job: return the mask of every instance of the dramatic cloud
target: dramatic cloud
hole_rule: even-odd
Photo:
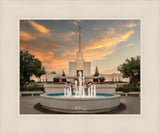
[[[135,27],[138,25],[134,23],[129,23],[131,24],[126,24],[125,26],[130,28]]]
[[[133,44],[135,43],[131,43],[126,45],[127,47],[135,45]]]
[[[105,56],[112,54],[115,50],[116,49],[115,46],[119,43],[123,41],[125,41],[130,38],[134,31],[130,31],[122,34],[117,33],[114,28],[110,28],[110,29],[111,30],[106,32],[107,35],[106,36],[103,36],[103,32],[101,35],[99,34],[98,33],[98,38],[100,38],[102,39],[98,39],[98,42],[96,37],[94,37],[96,40],[90,40],[88,44],[86,44],[84,48],[83,47],[84,55],[84,59],[87,61],[100,60],[104,60],[105,58]],[[72,58],[76,56],[77,48],[74,49],[72,49],[72,51],[67,50],[63,53],[63,57],[67,58],[67,60],[75,60]],[[109,35],[112,36],[114,35],[116,37],[110,38],[107,37],[108,34],[109,37]],[[128,44],[128,46],[130,46],[133,44]]]
[[[134,43],[130,43],[119,47],[120,48],[129,47],[134,45]]]
[[[68,61],[65,59],[60,59],[60,60],[55,57],[53,52],[49,51],[45,51],[41,50],[40,51],[37,49],[33,50],[31,49],[30,48],[29,53],[35,56],[35,58],[39,59],[42,63],[42,64],[45,68],[46,70],[51,72],[52,71],[60,72],[58,71],[64,69],[66,70],[68,66],[67,63],[68,65]],[[23,50],[29,50],[25,48],[26,47],[21,46],[20,49]]]
[[[53,33],[53,35],[56,39],[57,40],[62,40],[62,37],[64,41],[71,41],[72,40],[73,42],[73,39],[77,39],[78,37],[78,33],[72,32],[74,31],[68,31],[70,32],[58,33]]]
[[[55,54],[53,52],[49,51],[49,54],[53,56]]]
[[[116,36],[112,38],[108,38],[107,36],[100,40],[101,41],[96,41],[91,44],[91,45],[86,48],[86,50],[91,49],[95,49],[107,47],[111,47],[118,44],[119,43],[123,41],[126,41],[129,37],[130,39],[130,37],[134,32],[135,31],[130,31],[123,34],[116,33],[116,32],[112,30],[107,32],[108,35],[112,35],[115,34]]]
[[[63,69],[68,74],[68,63],[76,60],[76,54],[78,50],[78,26],[81,21],[79,20],[70,21],[66,21],[66,23],[59,24],[60,21],[55,22],[53,26],[56,25],[54,28],[49,29],[47,24],[51,25],[53,24],[46,23],[44,27],[40,21],[33,21],[29,20],[24,22],[20,32],[20,38],[21,42],[20,47],[21,50],[28,50],[30,54],[34,55],[41,61],[43,66],[45,67],[46,71],[54,71],[58,72]],[[109,55],[114,54],[115,51],[120,50],[119,48],[134,46],[135,43],[132,41],[127,41],[132,38],[132,35],[135,35],[136,30],[132,27],[137,27],[136,23],[129,23],[125,23],[122,28],[118,27],[123,25],[121,23],[115,25],[117,26],[111,25],[101,25],[96,23],[95,25],[91,24],[88,25],[87,30],[82,28],[82,44],[83,54],[85,61],[90,61],[98,64],[98,62],[106,60]],[[95,68],[95,66],[91,68]]]
[[[134,32],[135,31],[131,31],[121,34],[116,32],[114,28],[110,28],[110,31],[105,32],[107,36],[103,36],[103,34],[104,33],[96,35],[99,37],[95,37],[96,40],[89,41],[89,43],[85,46],[83,50],[84,52],[84,59],[87,61],[104,60],[105,58],[105,56],[112,54],[115,50],[115,46],[119,43],[123,41],[126,41]],[[74,61],[76,57],[77,47],[78,49],[78,44],[77,42],[77,46],[72,49],[72,51],[70,50],[66,50],[62,51],[63,46],[59,47],[60,51],[61,50],[59,54],[56,53],[56,55],[54,54],[54,50],[53,48],[53,52],[50,51],[46,52],[48,51],[40,52],[36,50],[38,49],[33,48],[29,48],[29,46],[32,47],[32,46],[28,44],[22,46],[25,46],[30,49],[30,53],[34,55],[35,55],[35,57],[41,60],[43,64],[43,66],[45,66],[48,71],[59,71],[59,69],[67,69],[69,60],[70,61]],[[68,40],[72,39],[70,37],[74,36],[76,34],[72,32],[67,33],[69,34],[63,34],[63,36],[59,34],[57,36],[65,37],[62,39],[64,40]],[[114,37],[112,38],[108,38],[108,36],[113,36],[114,34]],[[47,49],[48,48],[50,49],[52,47],[47,46]],[[133,44],[128,44],[126,45],[130,46]],[[100,38],[98,41],[97,38]],[[47,45],[47,41],[46,44]],[[54,47],[54,45],[52,46]],[[67,36],[64,36],[65,35]]]
[[[131,22],[126,24],[121,24],[117,25],[117,27],[121,28],[130,28],[128,29],[133,28],[139,26],[139,24]],[[124,29],[122,29],[122,30],[123,30]]]
[[[20,31],[20,39],[24,41],[27,41],[36,39],[36,37],[29,34],[23,31]]]
[[[43,33],[49,33],[50,30],[39,24],[33,21],[30,20],[28,21],[31,26],[37,31]]]
[[[88,60],[92,61],[95,60],[104,60],[105,58],[105,56],[112,54],[115,50],[116,49],[115,46],[119,44],[121,42],[125,41],[131,37],[131,36],[134,32],[135,31],[131,31],[121,34],[116,32],[115,29],[111,28],[109,29],[111,30],[106,32],[106,36],[103,35],[103,32],[101,35],[97,35],[102,39],[97,40],[97,39],[95,36],[96,40],[94,41],[90,41],[89,45],[88,45],[84,48],[85,54],[85,59]],[[112,36],[112,38],[107,38],[111,36]],[[131,43],[130,46],[132,45]],[[128,45],[129,47],[129,44]]]
[[[82,22],[81,20],[75,20],[73,21],[69,21],[70,25],[71,23],[73,27],[78,26],[78,24]]]

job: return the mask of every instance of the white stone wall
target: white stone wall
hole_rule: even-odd
[[[76,60],[76,71],[79,70],[84,70],[84,62],[85,64],[84,60]],[[84,71],[83,72],[84,74]]]
[[[36,82],[41,82],[39,81],[43,82],[46,82],[46,80],[49,81],[53,81],[53,78],[57,76],[57,74],[45,73],[47,74],[43,75],[39,78],[34,75],[33,74],[30,78],[30,80],[34,80]]]
[[[103,77],[104,75],[105,81],[112,81],[112,79],[115,83],[117,80],[117,78],[121,80],[120,81],[126,82],[130,82],[130,79],[128,78],[124,78],[123,79],[122,74],[118,74],[118,76],[114,74],[102,74]],[[30,77],[30,80],[34,80],[35,82],[39,82],[41,78],[41,82],[46,82],[46,80],[49,81],[53,81],[53,78],[57,76],[57,74],[45,73],[47,74],[43,75],[39,78],[33,75]],[[85,66],[84,75],[86,76],[90,76],[91,74],[90,75],[91,69],[91,63],[89,62],[85,62]],[[70,65],[69,76],[76,76],[75,62],[70,62]],[[68,76],[67,73],[66,76]],[[72,81],[71,79],[70,81]]]
[[[105,81],[111,81],[118,82],[116,81],[130,82],[130,79],[128,78],[123,78],[121,73],[115,73],[111,74],[102,74],[103,77],[104,75]]]
[[[86,110],[100,110],[107,109],[116,107],[120,105],[120,95],[114,95],[109,97],[101,98],[85,98],[69,97],[63,97],[65,98],[47,96],[46,94],[42,94],[40,100],[40,102],[43,107],[46,106],[46,108],[63,109],[68,110],[72,110],[72,113],[75,110],[81,112],[89,112]]]
[[[86,76],[90,76],[91,74],[91,62],[85,62],[85,61],[80,59],[79,61],[79,59],[74,62],[69,62],[69,76],[76,76],[77,74],[77,70],[83,70],[83,75]]]
[[[85,64],[84,71],[84,76],[91,76],[91,62],[85,62],[84,66]]]
[[[60,93],[64,93],[64,88],[68,88],[68,85],[64,84],[44,84],[44,89],[46,94]]]
[[[102,74],[102,75],[105,79],[105,81],[112,81],[112,74]]]
[[[69,62],[69,75],[72,76],[76,76],[76,63],[74,62]]]

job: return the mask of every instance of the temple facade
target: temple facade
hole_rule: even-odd
[[[76,56],[75,62],[69,62],[69,75],[72,76],[78,76],[78,71],[81,71],[83,76],[91,76],[91,62],[85,62],[85,60],[83,58],[83,53],[81,45],[81,27],[79,27],[79,48],[77,54],[77,58]]]
[[[79,75],[78,72],[80,71],[82,72],[82,76],[90,76],[94,74],[91,74],[91,62],[86,62],[83,58],[83,53],[81,45],[81,27],[79,27],[79,38],[78,49],[77,54],[74,61],[73,62],[69,62],[69,74],[66,74],[66,76],[71,76],[75,77]],[[128,78],[123,78],[121,73],[114,73],[112,74],[102,74],[105,79],[105,81],[111,81],[116,82],[121,81],[129,83],[128,82],[131,80]],[[56,73],[58,74],[45,73],[47,74],[43,75],[39,78],[38,78],[35,76],[34,75],[30,77],[30,80],[34,80],[36,82],[40,82],[38,81],[44,82],[49,81],[53,81],[53,78],[59,77],[63,75],[61,74]]]

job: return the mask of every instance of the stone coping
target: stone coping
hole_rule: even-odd
[[[50,99],[64,100],[72,100],[70,101],[75,100],[81,101],[88,100],[88,101],[95,100],[104,100],[104,99],[106,100],[109,99],[107,100],[111,99],[115,99],[120,98],[120,95],[116,94],[113,94],[113,96],[103,97],[54,97],[56,96],[52,97],[54,96],[49,96],[46,94],[42,94],[39,96],[44,97]]]
[[[69,87],[68,86],[67,84],[44,84],[44,87],[63,87],[61,88],[65,87]]]
[[[44,87],[68,87],[68,84],[56,84],[52,83],[54,84],[44,84]],[[116,84],[93,84],[91,85],[96,85],[96,87],[116,87]]]
[[[71,115],[76,114],[115,114],[120,112],[126,109],[126,105],[125,105],[121,103],[120,104],[119,106],[109,109],[92,110],[82,111],[78,111],[78,112],[74,110],[68,110],[53,108],[51,108],[43,106],[39,103],[37,104],[35,104],[34,107],[35,109],[42,112],[46,114],[73,114]]]
[[[97,86],[95,87],[115,87],[116,88],[117,87],[116,84],[93,84]]]

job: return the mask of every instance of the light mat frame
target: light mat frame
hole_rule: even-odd
[[[33,134],[37,133],[42,134],[49,134],[53,133],[58,134],[90,134],[88,133],[97,134],[160,134],[159,113],[160,113],[159,82],[159,70],[160,66],[159,62],[160,58],[159,53],[159,1],[149,1],[1,1],[1,78],[1,126],[0,130],[2,134]],[[53,19],[68,20],[70,19],[75,20],[79,19],[90,20],[95,19],[99,20],[118,19],[128,20],[131,19],[141,19],[141,82],[142,83],[141,90],[141,114],[133,115],[119,115],[115,114],[103,115],[51,115],[20,115],[19,112],[19,41],[19,23],[21,19]]]

